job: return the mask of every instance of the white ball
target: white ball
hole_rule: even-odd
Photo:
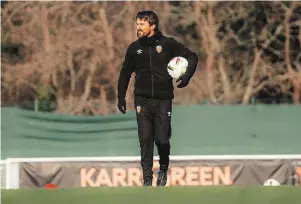
[[[169,74],[173,79],[177,79],[183,75],[185,73],[187,69],[188,63],[187,59],[186,59],[182,57],[173,57],[168,64],[167,69],[167,70]]]
[[[272,179],[268,179],[268,180],[264,182],[264,186],[280,186],[281,185],[280,182],[276,181],[278,180]]]

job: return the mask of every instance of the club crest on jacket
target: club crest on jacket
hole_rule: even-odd
[[[141,112],[141,108],[142,107],[138,106],[135,108],[137,109],[137,113],[140,113]]]
[[[163,46],[160,45],[156,46],[156,51],[159,53],[161,53],[162,49],[162,47]]]

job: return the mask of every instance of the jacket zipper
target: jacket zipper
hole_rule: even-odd
[[[152,85],[152,98],[153,96],[154,89],[153,84],[153,76],[152,63],[151,52],[151,48],[149,45],[150,59],[150,65],[151,71]]]

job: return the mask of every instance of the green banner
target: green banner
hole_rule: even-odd
[[[195,105],[191,106],[174,106],[172,116],[172,135],[171,142],[172,146],[171,155],[214,155],[237,154],[301,154],[300,146],[301,142],[300,132],[301,110],[300,106],[265,106],[261,105],[251,106],[224,106]],[[110,156],[139,156],[140,152],[138,140],[135,113],[120,114],[104,116],[74,116],[51,113],[32,112],[15,108],[1,108],[1,141],[2,159],[10,157],[47,157]]]

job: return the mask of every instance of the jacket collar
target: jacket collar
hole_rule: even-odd
[[[157,31],[153,36],[149,37],[144,37],[139,39],[139,40],[142,45],[149,46],[155,45],[160,39],[162,37],[162,33],[159,31]]]

